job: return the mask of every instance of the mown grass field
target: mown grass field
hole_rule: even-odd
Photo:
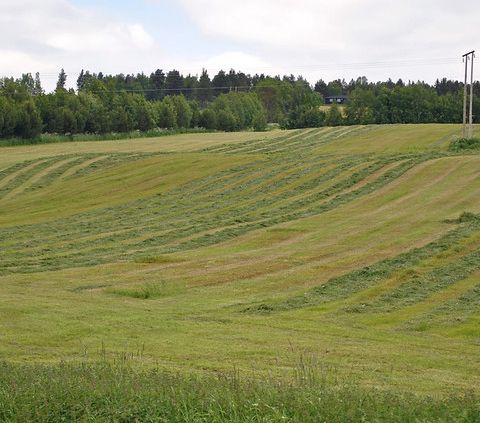
[[[198,372],[254,369],[257,374],[288,374],[299,356],[315,357],[316,363],[365,386],[436,395],[479,390],[480,378],[480,154],[448,152],[448,143],[462,132],[459,125],[393,125],[344,127],[234,134],[190,134],[154,139],[56,144],[0,148],[0,360],[31,363],[87,360],[126,354],[137,364]]]

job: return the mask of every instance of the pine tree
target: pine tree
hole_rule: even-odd
[[[39,72],[36,72],[35,76],[34,85],[34,95],[37,96],[42,95],[43,93],[43,89],[41,85],[40,75]]]
[[[30,72],[26,74],[22,74],[21,83],[22,86],[27,90],[28,94],[33,95],[34,89],[34,80]]]
[[[184,83],[183,83],[185,90],[185,96],[188,100],[192,100],[195,97],[199,82],[197,77],[196,75],[194,76],[190,74],[188,74],[184,79]]]
[[[164,73],[161,69],[158,69],[153,73],[149,76],[151,90],[147,94],[148,99],[153,100],[163,99],[164,94],[163,90],[165,89],[165,81],[166,77]]]
[[[178,95],[182,93],[181,89],[183,88],[184,84],[184,79],[182,75],[177,70],[173,70],[169,72],[168,73],[166,77],[166,87],[169,91],[168,90],[168,95]]]
[[[230,91],[229,83],[229,79],[225,72],[226,71],[220,70],[217,75],[214,76],[212,80],[212,86],[216,91],[215,95],[217,95],[221,93],[226,93]]]
[[[56,91],[65,90],[65,86],[67,78],[67,76],[63,68],[62,68],[59,74],[58,80],[56,88]]]
[[[82,69],[77,79],[77,87],[78,91],[80,91],[84,88],[85,82],[85,77],[84,70]]]
[[[209,76],[206,70],[202,68],[202,73],[199,79],[197,98],[203,108],[210,102],[212,98],[211,81]]]

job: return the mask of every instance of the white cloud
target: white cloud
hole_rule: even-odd
[[[226,0],[178,0],[205,33],[214,36],[226,37],[240,41],[250,41],[260,45],[283,49],[300,49],[311,48],[315,51],[343,49],[349,48],[350,44],[361,45],[365,39],[377,44],[367,44],[364,48],[388,50],[393,45],[403,44],[403,38],[416,34],[421,34],[424,29],[428,29],[428,39],[418,39],[418,45],[410,45],[410,49],[417,49],[423,45],[441,43],[441,38],[448,34],[449,39],[457,41],[479,40],[474,23],[480,18],[480,3],[464,0],[452,1],[414,0],[393,1],[385,0],[245,0],[234,6]],[[465,26],[456,23],[468,23]]]
[[[133,42],[137,47],[145,50],[150,49],[154,47],[155,43],[152,37],[146,32],[142,26],[138,24],[132,25],[127,25],[128,32]]]
[[[74,7],[71,0],[0,0],[0,76],[40,71],[45,86],[50,89],[54,86],[61,67],[65,68],[72,86],[81,68],[108,73],[124,73],[149,72],[159,67],[169,70],[175,67],[185,73],[199,73],[204,66],[211,75],[219,70],[233,68],[251,73],[288,74],[301,74],[312,82],[318,79],[349,78],[365,75],[371,80],[392,78],[433,80],[438,77],[462,78],[462,62],[437,61],[435,66],[425,66],[429,59],[459,57],[464,51],[480,47],[480,33],[476,30],[480,19],[480,3],[472,0],[361,0],[244,0],[238,4],[227,0],[142,0],[158,4],[152,7],[152,13],[162,13],[161,5],[176,3],[188,15],[193,26],[185,33],[198,35],[192,44],[197,50],[191,51],[181,36],[163,37],[162,41],[169,42],[169,51],[179,51],[175,57],[168,55],[141,22],[124,22],[98,10]],[[206,50],[214,52],[201,58],[202,43],[211,43]],[[186,30],[184,19],[175,30],[180,33]]]
[[[212,76],[221,70],[228,71],[231,69],[253,74],[264,68],[265,72],[271,71],[271,65],[260,57],[238,51],[229,51],[214,56],[192,62],[186,62],[182,65],[180,63],[180,68],[186,72],[198,73],[204,67],[208,72]]]
[[[279,67],[286,68],[290,65],[291,72],[315,75],[340,76],[366,74],[372,79],[394,75],[405,78],[432,78],[443,75],[456,77],[457,68],[461,72],[461,65],[442,63],[443,67],[421,66],[414,62],[409,69],[406,65],[395,67],[394,61],[422,58],[458,58],[465,49],[480,47],[480,36],[477,30],[480,13],[480,3],[469,0],[458,0],[454,2],[446,0],[361,0],[245,0],[234,5],[225,0],[178,0],[204,34],[211,37],[227,39],[243,45],[250,52]],[[372,63],[380,60],[393,62],[391,67],[385,68],[371,66],[346,69],[339,66],[315,71],[313,67],[331,63],[340,64],[362,62]]]
[[[324,7],[319,7],[318,1],[312,0],[295,1],[287,0],[262,1],[254,0],[245,0],[234,6],[230,2],[222,0],[179,0],[205,33],[214,36],[226,37],[235,40],[258,43],[270,46],[292,49],[298,48],[298,41],[302,42],[301,48],[316,46],[327,49],[343,48],[346,38],[341,34],[335,34],[335,30],[338,23],[328,19],[332,14],[338,13],[340,0],[325,3]],[[324,36],[318,38],[319,33]]]
[[[145,69],[152,69],[159,61],[168,59],[160,47],[140,23],[128,23],[115,20],[97,11],[83,9],[73,6],[68,0],[3,0],[0,4],[0,26],[2,30],[0,41],[0,62],[2,74],[7,76],[39,71],[46,86],[50,89],[54,86],[59,69],[64,67],[69,77],[69,84],[73,85],[81,68],[106,72],[136,72]]]

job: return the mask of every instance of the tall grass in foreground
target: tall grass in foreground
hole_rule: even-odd
[[[257,377],[243,377],[237,372],[214,375],[194,375],[176,374],[157,369],[139,370],[125,364],[98,364],[20,365],[0,362],[0,422],[58,422],[62,421],[103,422],[327,422],[480,422],[480,403],[478,398],[468,395],[439,399],[420,397],[412,395],[358,387],[352,383],[328,381],[314,369],[300,367],[294,379],[289,381],[272,378],[260,381]]]

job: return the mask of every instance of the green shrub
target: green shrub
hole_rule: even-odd
[[[257,112],[253,118],[252,124],[254,131],[261,132],[266,130],[267,126],[267,120],[266,115],[263,111],[261,112]]]
[[[202,127],[208,130],[213,130],[217,128],[217,116],[214,110],[210,109],[206,109],[201,112],[200,117],[199,123],[200,127]]]
[[[237,127],[237,122],[234,115],[230,111],[226,110],[221,110],[218,112],[217,119],[217,128],[220,130],[228,132],[234,132]]]
[[[480,148],[480,139],[476,138],[468,139],[464,138],[460,138],[452,141],[449,146],[449,150],[452,151],[456,152],[466,150],[479,150]]]

